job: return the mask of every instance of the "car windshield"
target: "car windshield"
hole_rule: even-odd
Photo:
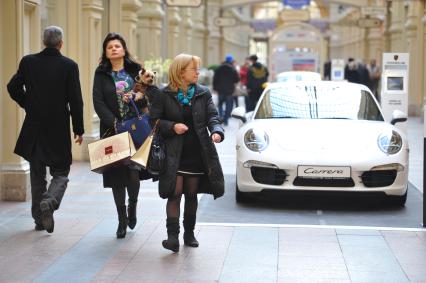
[[[311,72],[285,72],[277,75],[277,82],[297,81],[319,81],[322,79],[321,78],[320,74]]]
[[[348,88],[340,86],[317,86],[292,85],[273,88],[266,92],[255,115],[255,119],[286,118],[311,119],[340,119],[363,120],[384,121],[383,117],[377,105],[369,92],[354,88]]]

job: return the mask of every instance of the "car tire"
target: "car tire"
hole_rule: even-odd
[[[250,196],[249,197],[249,193],[245,193],[240,191],[237,184],[236,183],[236,188],[235,186],[236,192],[236,202],[239,203],[247,203],[251,201],[252,200]]]
[[[391,204],[396,205],[394,206],[399,206],[404,207],[406,203],[408,193],[408,189],[407,189],[404,195],[398,196],[388,196],[388,198]]]

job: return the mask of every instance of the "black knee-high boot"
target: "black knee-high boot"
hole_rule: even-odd
[[[117,206],[118,217],[119,225],[118,223],[117,233],[116,231],[117,238],[124,238],[126,235],[126,231],[128,222],[127,217],[126,211],[126,207],[125,205],[123,206]]]
[[[180,229],[179,218],[173,217],[168,217],[166,221],[166,223],[168,239],[162,241],[162,244],[164,248],[171,250],[174,252],[178,252],[179,250],[179,235]]]
[[[129,199],[128,204],[128,227],[132,229],[136,226],[137,220],[137,201],[133,201]]]
[[[184,225],[184,233],[183,237],[184,241],[184,244],[191,247],[198,247],[199,243],[195,237],[194,232],[195,225],[196,219],[196,215],[192,215],[184,214],[183,227]]]

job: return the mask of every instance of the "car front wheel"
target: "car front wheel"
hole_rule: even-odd
[[[398,206],[404,207],[406,203],[408,191],[408,189],[407,189],[404,195],[398,196],[388,196],[388,198],[391,204]]]
[[[238,185],[236,182],[236,188],[235,186],[236,192],[236,202],[239,203],[246,203],[251,201],[252,200],[250,196],[249,197],[249,193],[241,192],[238,187]]]

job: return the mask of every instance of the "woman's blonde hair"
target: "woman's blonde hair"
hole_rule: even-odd
[[[183,83],[182,80],[181,75],[183,70],[187,68],[190,63],[193,62],[196,68],[200,65],[201,65],[201,61],[200,57],[194,55],[186,54],[178,54],[173,60],[169,68],[168,76],[169,76],[170,87],[174,90],[176,90],[181,87]]]

